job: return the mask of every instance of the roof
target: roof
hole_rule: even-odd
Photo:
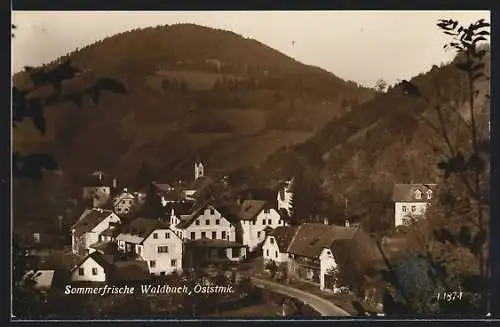
[[[114,197],[112,201],[114,206],[115,205],[118,204],[121,200],[126,199],[131,199],[135,200],[136,198],[132,193],[123,191],[123,192]]]
[[[330,249],[332,245],[335,241],[352,239],[358,230],[357,228],[313,223],[306,223],[299,226],[288,247],[288,252],[296,255],[313,258],[318,258],[324,248]]]
[[[165,211],[169,214],[170,214],[172,209],[174,210],[174,214],[178,216],[183,215],[189,215],[192,211],[194,204],[194,202],[186,201],[182,201],[184,202],[179,202],[167,203],[165,207]]]
[[[245,200],[242,205],[240,210],[238,214],[239,219],[244,220],[254,220],[259,213],[267,206],[268,206],[267,202],[263,200]]]
[[[128,260],[126,261],[118,261],[114,263],[115,270],[114,271],[114,279],[121,281],[138,281],[145,280],[149,279],[150,274],[149,273],[149,269],[146,261],[142,260]]]
[[[27,272],[25,276],[25,277],[29,275],[29,274],[33,274],[32,280],[35,282],[34,288],[37,289],[47,289],[51,288],[54,278],[54,276],[55,270],[39,270],[35,271],[31,270],[32,271]]]
[[[395,184],[393,191],[393,202],[426,202],[428,201],[425,195],[428,190],[433,191],[436,187],[437,184]],[[423,193],[421,199],[415,199],[415,192],[418,190]]]
[[[154,184],[158,191],[163,192],[169,192],[173,190],[173,188],[170,184],[162,183],[157,183],[155,182]]]
[[[244,247],[245,245],[225,240],[215,239],[197,239],[195,240],[188,240],[187,243],[188,245],[197,247],[218,248],[235,248]]]
[[[163,221],[159,220],[152,219],[139,217],[135,219],[128,224],[123,227],[120,234],[117,236],[117,240],[126,242],[131,243],[139,244],[156,229],[169,229],[169,224]]]
[[[97,251],[95,251],[87,256],[71,270],[73,271],[77,269],[86,261],[90,258],[92,259],[98,264],[106,271],[104,272],[109,272],[113,270],[113,264],[114,260],[112,255],[103,254]]]
[[[282,226],[275,228],[269,235],[269,236],[273,236],[278,246],[280,252],[283,253],[287,252],[289,246],[297,230],[297,226]]]
[[[90,231],[110,215],[114,213],[110,210],[98,209],[91,209],[85,211],[81,216],[77,222],[72,226],[75,235],[79,236]]]
[[[116,254],[117,250],[117,246],[116,243],[107,241],[100,241],[102,242],[97,242],[89,246],[89,247],[99,251],[105,254],[109,254],[111,255]]]

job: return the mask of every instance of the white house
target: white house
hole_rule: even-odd
[[[71,270],[71,280],[74,281],[97,282],[104,282],[108,281],[111,276],[113,272],[113,257],[108,255],[104,255],[98,252],[93,252],[87,256],[76,266]]]
[[[408,224],[411,218],[422,216],[425,212],[433,197],[436,188],[436,184],[395,184],[393,191],[393,197],[395,212],[395,227]]]
[[[98,208],[93,208],[95,209],[86,210],[75,224],[71,227],[72,239],[72,250],[73,254],[86,255],[89,253],[90,246],[104,240],[101,234],[107,234],[106,232],[114,229],[118,225],[120,224],[120,219],[116,214],[111,211]]]
[[[263,252],[263,256],[264,262],[273,261],[277,263],[288,263],[291,259],[291,254],[288,253],[288,248],[292,239],[296,232],[297,228],[293,226],[280,226],[275,229],[269,233],[266,237],[262,247]]]
[[[249,250],[253,251],[265,240],[266,234],[266,229],[274,229],[280,226],[285,226],[286,224],[276,209],[271,206],[268,202],[261,200],[245,200],[242,205],[238,215],[237,215],[241,223],[242,233],[242,240],[244,245],[248,246]]]
[[[334,280],[333,271],[337,266],[334,251],[334,246],[335,242],[348,240],[352,241],[355,238],[358,231],[358,227],[350,227],[312,223],[306,223],[299,226],[291,241],[287,251],[294,257],[290,262],[290,270],[297,274],[299,278],[313,282],[318,283],[321,290],[329,290],[336,291],[336,286]]]
[[[194,209],[191,214],[183,216],[177,215],[172,211],[170,219],[170,225],[173,231],[183,239],[195,240],[198,239],[205,239],[222,240],[234,242],[236,238],[236,228],[227,218],[222,215],[221,210],[208,202],[206,202]]]
[[[158,220],[143,218],[137,218],[122,228],[121,232],[117,237],[118,250],[130,256],[139,258],[147,262],[150,274],[163,275],[182,270],[183,241],[174,231],[170,229],[168,224],[162,221]]]
[[[114,197],[112,201],[113,207],[115,213],[120,216],[127,215],[130,211],[137,203],[137,198],[125,188],[122,192]]]
[[[277,207],[278,211],[281,209],[286,210],[286,211],[289,215],[291,214],[292,206],[292,200],[294,194],[292,190],[293,180],[292,178],[291,180],[285,181],[282,186],[278,193],[277,198]]]

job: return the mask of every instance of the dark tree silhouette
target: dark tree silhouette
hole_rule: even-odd
[[[145,197],[144,202],[138,210],[138,213],[141,217],[155,219],[159,219],[164,218],[165,214],[165,209],[161,202],[161,198],[155,185],[151,183]]]

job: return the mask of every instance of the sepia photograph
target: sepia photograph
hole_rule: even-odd
[[[490,206],[490,11],[411,11],[12,11],[12,98],[11,321],[253,319],[397,317],[487,317],[492,313]]]

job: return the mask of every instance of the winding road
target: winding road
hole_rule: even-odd
[[[265,280],[258,278],[252,276],[251,279],[257,287],[265,287],[282,294],[295,298],[299,300],[313,308],[317,311],[323,316],[350,316],[350,314],[332,303],[320,297],[310,293],[277,283],[271,281]]]

